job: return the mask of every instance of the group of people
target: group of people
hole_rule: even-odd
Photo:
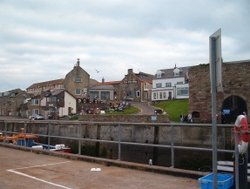
[[[180,122],[183,123],[183,122],[192,123],[193,122],[192,115],[193,114],[188,113],[190,114],[186,115],[181,114],[180,117]]]

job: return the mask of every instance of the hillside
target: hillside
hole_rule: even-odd
[[[187,115],[188,113],[188,99],[183,99],[181,100],[171,100],[165,101],[154,103],[154,106],[157,107],[162,108],[169,116],[170,121],[179,122],[180,120],[180,115]]]

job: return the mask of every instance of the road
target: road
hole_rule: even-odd
[[[131,105],[136,107],[141,110],[140,111],[138,114],[139,115],[154,115],[154,108],[147,102],[132,102]]]
[[[31,189],[37,188],[44,189],[57,189],[61,188],[68,189],[178,189],[182,188],[189,189],[198,189],[198,183],[196,179],[193,179],[173,176],[123,168],[112,166],[107,166],[100,164],[76,160],[71,160],[63,158],[28,152],[20,150],[12,149],[0,146],[0,165],[1,169],[0,176],[0,189],[14,189],[18,188]],[[90,169],[93,168],[99,168],[94,171]]]

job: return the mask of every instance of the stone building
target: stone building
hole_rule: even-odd
[[[50,91],[65,89],[72,94],[77,98],[82,98],[87,94],[89,87],[97,84],[98,82],[95,80],[90,78],[90,76],[80,65],[80,61],[81,60],[77,59],[77,63],[69,73],[67,73],[64,79],[59,79],[42,82],[36,83],[33,84],[26,89],[29,94],[37,95],[41,95],[43,92]]]
[[[244,112],[249,113],[250,105],[250,77],[249,73],[250,67],[250,60],[243,60],[245,61],[226,62],[222,64],[222,81],[223,91],[217,93],[217,104],[216,109],[219,123],[233,123],[235,120],[237,115]],[[193,114],[194,120],[202,122],[211,122],[211,94],[210,77],[209,64],[205,64],[192,67],[189,70],[189,112]]]
[[[60,79],[52,80],[44,82],[36,83],[33,84],[27,88],[27,92],[31,95],[31,99],[23,109],[27,112],[26,114],[30,115],[35,113],[37,114],[41,114],[46,117],[49,114],[51,107],[46,104],[41,104],[44,100],[47,94],[55,94],[59,91],[65,91],[59,95],[61,100],[60,101],[64,102],[64,105],[66,105],[66,101],[71,100],[71,104],[75,104],[70,107],[66,106],[58,106],[59,116],[63,115],[64,117],[66,111],[67,114],[72,114],[76,113],[77,109],[74,101],[79,102],[77,100],[83,99],[88,93],[90,87],[96,85],[98,82],[95,80],[90,78],[89,74],[85,70],[81,68],[79,58],[71,71],[67,73],[64,79]],[[52,97],[57,98],[55,95]],[[61,99],[62,96],[65,99]],[[62,109],[63,113],[61,111]]]
[[[119,85],[117,90],[117,98],[120,100],[125,100],[144,101],[151,101],[152,83],[153,78],[154,76],[150,74],[144,73],[143,72],[135,73],[134,74],[133,69],[128,69],[128,72],[122,80]]]
[[[76,64],[72,70],[66,75],[64,81],[64,85],[65,89],[66,89],[77,98],[82,98],[87,95],[89,87],[90,87],[90,76],[85,70],[80,67],[80,60],[78,59]]]
[[[24,91],[20,89],[16,89],[12,90],[0,93],[0,115],[5,116],[19,116],[21,113],[21,105],[24,104],[26,99],[28,99],[30,95]]]
[[[64,79],[55,79],[57,80],[52,80],[43,82],[35,83],[30,86],[26,89],[28,94],[38,95],[45,91],[50,91],[59,89],[63,89],[64,87]]]

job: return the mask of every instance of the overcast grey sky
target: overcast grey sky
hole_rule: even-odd
[[[250,0],[117,0],[0,0],[0,67],[0,92],[16,88],[27,89],[32,83],[64,78],[75,64],[78,57],[81,61],[81,67],[89,73],[92,78],[100,81],[104,77],[106,81],[121,80],[131,67],[136,73],[140,71],[153,74],[159,69],[173,68],[175,64],[179,67],[208,63],[209,57],[208,51],[209,45],[209,36],[221,27],[222,33],[222,55],[224,61],[245,60],[250,58]]]

